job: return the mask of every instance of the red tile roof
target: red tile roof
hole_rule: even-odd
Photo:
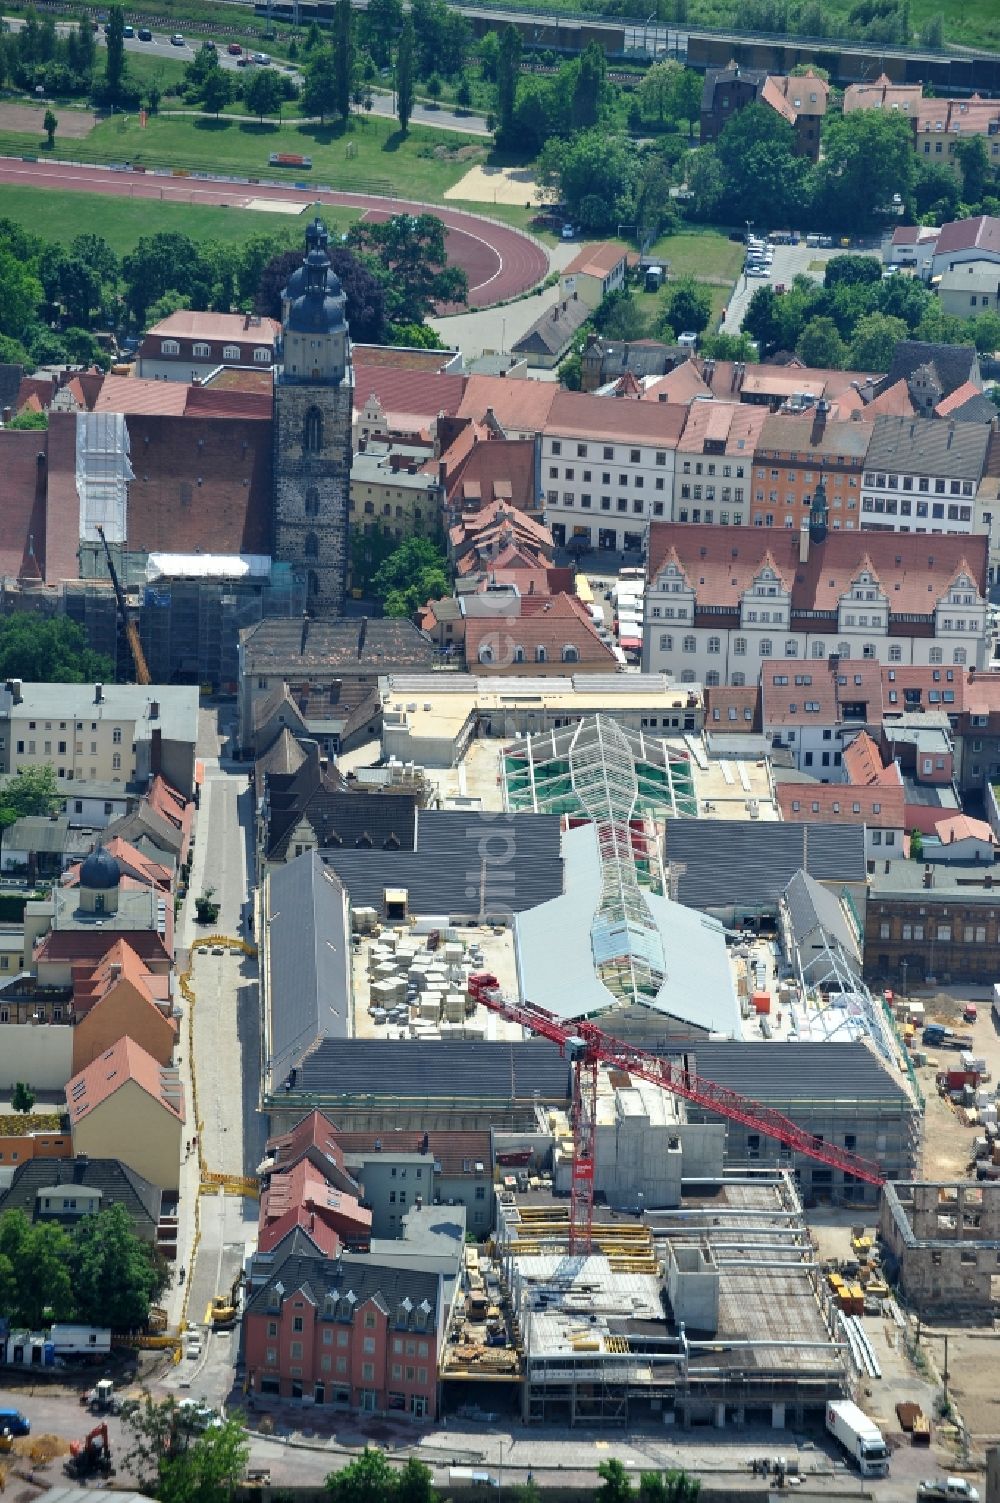
[[[943,819],[936,824],[935,831],[942,844],[947,844],[968,839],[974,839],[996,845],[996,838],[989,824],[963,814]]]
[[[146,337],[188,339],[262,345],[271,348],[280,336],[281,326],[278,321],[265,317],[254,323],[241,313],[224,313],[190,309],[175,311],[147,330]]]
[[[414,1132],[394,1130],[382,1133],[359,1131],[338,1132],[338,1142],[344,1153],[353,1154],[373,1152],[379,1142],[387,1153],[417,1153],[426,1151],[432,1154],[443,1174],[477,1173],[476,1165],[481,1165],[488,1174],[492,1165],[491,1138],[488,1132]]]
[[[722,685],[705,688],[705,699],[706,704],[705,729],[714,733],[744,734],[761,731],[761,692],[759,686],[741,686]]]
[[[249,419],[136,415],[127,419],[135,478],[129,486],[128,546],[138,552],[175,551],[181,543],[185,552],[270,554],[271,550],[272,476],[272,425]],[[161,389],[178,383],[154,383]]]
[[[301,1208],[314,1212],[342,1234],[354,1238],[370,1236],[372,1211],[361,1205],[357,1197],[331,1186],[310,1159],[302,1158],[288,1170],[271,1174],[267,1190],[263,1191],[260,1204],[260,1225],[265,1225],[285,1215],[290,1209]]]
[[[0,473],[3,477],[0,511],[0,575],[16,579],[22,574],[29,556],[29,546],[33,542],[35,557],[43,576],[47,579],[46,564],[45,495],[46,465],[37,460],[47,449],[47,435],[43,432],[4,429],[0,431]],[[77,538],[79,533],[77,516]]]
[[[359,414],[372,394],[377,397],[387,417],[390,429],[411,432],[430,425],[440,412],[455,414],[460,408],[468,379],[462,375],[441,374],[428,375],[426,371],[363,365],[355,368],[353,402],[355,414]]]
[[[86,1012],[122,979],[127,980],[153,1004],[155,999],[150,983],[151,972],[126,940],[117,940],[95,964],[85,962],[72,967],[72,978],[74,997],[74,1010],[81,1014]]]
[[[112,375],[107,375],[95,404],[95,411],[106,411],[126,414],[183,415],[187,403],[188,387],[184,382],[164,381]]]
[[[112,931],[78,930],[67,929],[47,932],[35,952],[36,961],[64,961],[72,964],[99,960],[116,940]],[[163,937],[151,930],[129,930],[128,941],[139,957],[148,965],[164,968],[171,962],[171,952]]]
[[[778,782],[775,787],[776,799],[784,820],[795,822],[815,822],[842,824],[863,824],[876,828],[904,829],[905,823],[905,796],[903,787],[859,786],[848,784],[808,784]]]
[[[316,1149],[326,1158],[330,1159],[339,1170],[343,1171],[343,1152],[339,1141],[341,1136],[329,1118],[317,1109],[309,1113],[287,1133],[268,1138],[266,1148],[269,1156],[273,1155],[277,1167],[281,1169],[291,1168],[312,1148]]]
[[[487,618],[466,618],[465,643],[467,665],[480,673],[513,665],[515,649],[522,648],[526,665],[535,664],[537,648],[545,649],[544,662],[550,665],[562,663],[564,648],[575,649],[578,656],[571,660],[577,670],[587,666],[616,671],[618,662],[610,647],[601,640],[584,606],[575,596],[562,594],[550,597],[527,595],[520,599],[520,616],[491,616]],[[480,649],[492,651],[492,662],[481,660]]]
[[[338,1233],[312,1211],[301,1206],[289,1209],[268,1224],[260,1228],[257,1241],[260,1253],[270,1253],[296,1228],[301,1229],[323,1255],[334,1259],[342,1246]]]
[[[724,452],[718,447],[723,444],[726,455],[741,454],[750,461],[760,438],[761,432],[770,415],[767,408],[734,402],[713,400],[705,402],[694,401],[691,405],[682,435],[677,445],[678,453],[697,453],[710,452],[704,447],[709,443],[712,453]],[[686,369],[686,365],[677,368],[673,374]]]
[[[559,275],[563,278],[575,275],[586,275],[603,280],[627,257],[627,247],[616,241],[604,241],[585,245]]]
[[[464,395],[457,409],[457,415],[483,421],[490,411],[506,431],[540,433],[545,427],[553,403],[561,389],[556,382],[530,379],[515,379],[477,375],[468,378]]]
[[[100,1106],[127,1083],[132,1082],[162,1107],[171,1118],[181,1122],[185,1120],[183,1092],[174,1071],[162,1066],[145,1050],[131,1039],[124,1037],[69,1081],[66,1087],[67,1109],[73,1126]]]
[[[890,614],[932,615],[938,600],[961,569],[967,571],[981,595],[985,593],[988,540],[981,536],[898,534],[867,532],[831,531],[823,544],[810,546],[807,563],[799,563],[800,538],[796,530],[657,523],[650,527],[648,578],[656,579],[672,551],[697,592],[700,607],[737,605],[770,554],[778,574],[792,590],[792,614],[804,610],[836,611],[840,597],[868,560],[889,602]]]
[[[935,256],[975,249],[982,250],[1000,255],[1000,218],[983,215],[979,215],[948,223],[942,226],[935,250]],[[948,103],[944,101],[928,101],[928,107],[940,114]],[[1000,103],[993,101],[991,108],[993,115],[1000,120]]]
[[[637,442],[669,448],[676,447],[688,417],[688,407],[673,403],[653,403],[609,400],[590,393],[572,392],[557,388],[544,427],[545,434],[594,441]]]
[[[884,714],[891,715],[902,713],[908,706],[941,709],[950,714],[957,714],[969,708],[966,702],[967,673],[961,668],[893,664],[882,667]],[[909,702],[906,697],[906,690],[915,691]],[[946,694],[952,697],[945,700]]]
[[[981,395],[979,388],[970,380],[961,385],[937,404],[935,412],[938,417],[945,417],[962,406],[971,399]]]

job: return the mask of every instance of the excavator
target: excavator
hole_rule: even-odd
[[[110,1441],[107,1424],[103,1423],[93,1428],[81,1441],[71,1442],[70,1455],[65,1464],[65,1470],[72,1479],[83,1479],[97,1475],[112,1476],[115,1470],[112,1465]]]
[[[241,1270],[234,1279],[227,1296],[217,1296],[213,1299],[210,1314],[212,1328],[218,1330],[231,1328],[235,1324],[239,1314],[239,1296],[245,1282],[245,1273]]]
[[[141,685],[147,685],[152,681],[140,640],[137,623],[129,610],[127,601],[114,564],[110,548],[103,527],[99,524],[96,529],[103,545],[112,585],[114,590],[120,622],[130,650],[134,666],[136,682]]]

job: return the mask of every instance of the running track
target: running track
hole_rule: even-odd
[[[465,270],[469,281],[469,307],[484,308],[525,293],[546,277],[550,266],[544,249],[519,231],[455,209],[347,193],[311,192],[309,201],[356,208],[366,217],[383,218],[398,212],[420,213],[430,207],[446,226],[446,244],[449,261]],[[164,175],[114,171],[108,168],[58,163],[27,163],[15,158],[0,158],[0,183],[212,206],[245,207],[252,198],[303,202],[304,191],[263,183],[250,186],[217,180],[169,177]]]

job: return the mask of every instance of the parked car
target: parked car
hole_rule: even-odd
[[[764,265],[756,264],[746,266],[745,271],[747,277],[760,277],[767,278],[770,274],[770,268]]]
[[[123,38],[130,39],[134,38],[135,32],[133,26],[126,24],[123,28]]]
[[[149,28],[143,27],[138,30],[137,36],[138,40],[145,42],[151,42],[153,38],[152,32]]]
[[[244,54],[237,58],[236,65],[239,68],[247,67],[250,63],[250,59],[248,55]]]
[[[270,57],[268,54],[261,52],[256,52],[252,54],[252,59],[255,64],[264,66],[270,63]]]
[[[182,34],[178,33],[174,33],[170,39],[171,45],[178,47],[182,47],[185,46],[185,40]]]
[[[564,223],[561,232],[562,239],[566,240],[570,240],[574,238],[576,234],[576,229],[571,223]]]
[[[212,40],[207,40],[202,45],[205,50],[213,53],[217,52],[217,44]]]
[[[237,56],[241,56],[243,50],[241,44],[233,42],[228,45],[227,51],[230,55]]]

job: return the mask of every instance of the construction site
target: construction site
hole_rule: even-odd
[[[442,1369],[446,1402],[506,1408],[532,1424],[622,1428],[647,1424],[726,1427],[754,1424],[798,1428],[851,1386],[850,1350],[822,1281],[795,1187],[787,1173],[763,1173],[689,1182],[677,1207],[649,1213],[641,1220],[595,1220],[585,1246],[574,1248],[571,1212],[542,1186],[524,1195],[498,1187],[493,1259],[472,1250]]]

